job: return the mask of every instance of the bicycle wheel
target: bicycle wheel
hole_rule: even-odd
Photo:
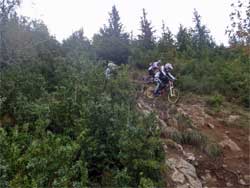
[[[173,88],[172,91],[172,96],[170,92],[168,94],[168,101],[172,104],[178,103],[176,102],[178,101],[180,96],[179,95],[179,90],[175,88]]]
[[[153,86],[149,86],[145,91],[145,95],[149,98],[151,99],[154,98],[154,87]]]

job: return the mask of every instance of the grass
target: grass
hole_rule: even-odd
[[[177,117],[176,118],[178,122],[178,126],[179,125],[183,128],[185,129],[190,128],[194,128],[192,124],[192,120],[188,117],[183,115],[183,114],[178,113]]]
[[[214,158],[218,157],[222,154],[222,150],[220,146],[218,144],[214,143],[209,143],[205,148],[205,152],[209,157]]]
[[[209,157],[214,158],[219,157],[222,153],[221,147],[217,144],[216,143],[212,143],[207,136],[203,134],[196,130],[191,130],[193,131],[186,131],[182,132],[178,131],[173,132],[170,136],[170,138],[179,144],[184,144],[191,145],[205,152]]]
[[[190,131],[179,132],[179,131],[174,132],[170,135],[171,139],[172,139],[176,142],[180,144],[184,144],[191,145],[196,147],[201,148],[204,146],[206,146],[208,140],[207,136],[204,135],[198,131],[194,130]]]

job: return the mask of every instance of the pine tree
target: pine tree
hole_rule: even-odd
[[[194,11],[194,16],[193,20],[195,24],[195,26],[193,30],[193,34],[192,38],[193,46],[196,51],[198,59],[199,58],[200,58],[206,54],[209,47],[213,47],[215,45],[212,39],[209,34],[210,32],[205,25],[202,25],[201,21],[201,17],[196,9]]]
[[[151,23],[147,18],[147,14],[144,8],[143,11],[143,17],[142,15],[140,23],[141,25],[141,34],[138,36],[140,44],[146,49],[153,49],[155,45],[155,40],[153,26],[152,28]]]
[[[169,28],[165,26],[165,24],[163,21],[162,26],[162,36],[159,41],[158,46],[159,52],[162,53],[162,57],[166,58],[166,61],[173,61],[175,55],[176,50],[175,43],[172,32],[171,32]]]
[[[192,56],[192,35],[190,31],[186,28],[181,25],[180,24],[179,30],[176,36],[177,41],[176,45],[177,47],[177,51],[186,56]]]
[[[91,47],[90,41],[84,36],[84,32],[83,29],[79,29],[81,30],[76,31],[67,39],[63,41],[63,46],[64,52],[68,57],[70,56],[76,58],[76,59],[81,57],[83,55],[91,55],[92,50]]]
[[[169,49],[174,47],[174,41],[175,43],[173,36],[173,35],[169,28],[165,26],[165,24],[163,21],[162,26],[162,36],[159,42],[159,45],[160,47]]]
[[[10,17],[12,15],[16,13],[16,11],[15,11],[18,6],[20,6],[20,0],[0,0],[0,67],[2,67],[8,64],[9,57],[7,49],[6,38],[6,27],[8,20]]]
[[[104,27],[100,29],[100,33],[95,35],[93,39],[93,45],[96,51],[97,57],[101,59],[108,60],[112,61],[118,64],[127,63],[129,54],[129,37],[128,33],[124,32],[122,23],[120,21],[120,17],[118,12],[115,6],[113,6],[112,9],[111,13],[109,13],[110,17],[108,21],[109,25],[108,26],[104,25]]]

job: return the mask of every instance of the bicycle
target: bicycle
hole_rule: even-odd
[[[165,86],[165,87],[160,90],[160,95],[158,96],[163,96],[167,94],[167,98],[169,103],[173,104],[177,103],[180,97],[180,93],[178,89],[174,87],[173,81],[169,81]],[[155,90],[154,86],[150,85],[144,92],[144,93],[147,97],[151,99],[156,98],[156,96],[154,94],[154,88]]]

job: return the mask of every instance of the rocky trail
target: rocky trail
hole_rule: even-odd
[[[174,105],[168,104],[167,99],[161,97],[154,99],[149,99],[142,93],[143,88],[138,89],[137,104],[138,109],[146,115],[151,113],[155,113],[161,130],[161,137],[166,155],[166,163],[167,169],[165,177],[167,187],[176,188],[226,187],[238,188],[239,187],[250,187],[250,159],[249,155],[250,147],[250,136],[249,131],[250,125],[250,116],[249,112],[237,106],[225,102],[219,109],[214,109],[208,105],[203,97],[190,94],[181,97],[180,101]]]

